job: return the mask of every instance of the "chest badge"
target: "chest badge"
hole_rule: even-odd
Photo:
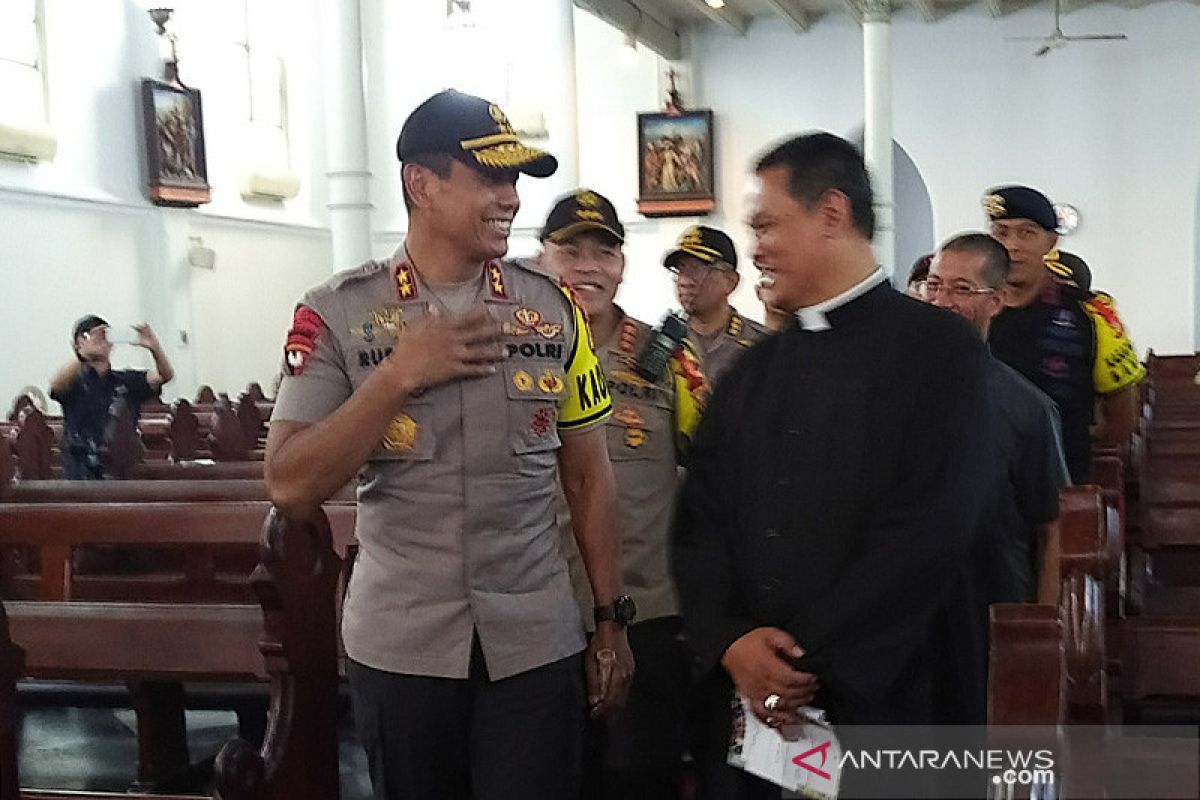
[[[384,449],[390,452],[411,452],[416,446],[417,427],[416,422],[409,415],[401,413],[392,419],[384,433],[381,443]]]
[[[551,370],[547,369],[542,372],[538,380],[538,386],[544,392],[551,394],[560,394],[564,388],[564,382]]]
[[[370,311],[367,319],[361,325],[350,330],[351,334],[362,339],[365,343],[373,343],[381,335],[397,336],[404,327],[402,309],[396,306],[385,306]]]
[[[518,336],[538,335],[545,339],[553,339],[560,336],[563,328],[562,324],[548,321],[543,318],[541,313],[535,309],[522,307],[512,313],[517,324],[507,323],[503,326],[505,335]]]
[[[540,408],[532,415],[530,423],[530,429],[534,435],[540,438],[546,436],[555,422],[555,412],[546,408]]]
[[[532,390],[534,384],[532,376],[526,370],[520,370],[513,375],[513,384],[516,389],[522,392],[528,392]]]

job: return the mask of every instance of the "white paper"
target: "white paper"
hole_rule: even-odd
[[[802,709],[803,721],[780,729],[773,728],[760,721],[753,713],[747,698],[739,697],[734,700],[733,737],[728,756],[728,763],[782,787],[800,797],[816,800],[835,800],[840,781],[841,746],[823,711],[809,707]]]

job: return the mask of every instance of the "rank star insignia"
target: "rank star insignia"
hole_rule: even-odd
[[[546,393],[557,394],[561,393],[564,387],[564,383],[552,370],[546,370],[541,373],[538,382],[539,388]]]
[[[534,382],[532,376],[527,372],[523,370],[516,372],[513,376],[513,383],[515,388],[522,392],[527,392],[532,390]]]
[[[404,262],[397,266],[395,274],[398,294],[401,299],[406,301],[418,298],[418,290],[414,274],[411,265]]]
[[[488,278],[489,288],[492,296],[501,299],[507,299],[508,297],[503,277],[503,273],[501,269],[497,264],[493,263],[488,268]]]
[[[391,420],[383,436],[381,443],[384,449],[391,452],[409,452],[413,450],[416,444],[417,426],[415,421],[409,416],[405,414],[399,414]]]
[[[554,412],[546,408],[541,408],[536,411],[531,418],[530,429],[536,436],[541,437],[545,436],[549,431],[554,422]]]

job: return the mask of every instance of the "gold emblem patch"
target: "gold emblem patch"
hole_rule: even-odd
[[[576,193],[576,199],[579,205],[588,208],[595,208],[600,205],[599,200],[596,194],[589,190],[581,190]]]
[[[986,214],[991,218],[998,218],[1002,216],[1006,213],[1006,207],[1004,197],[998,194],[993,194],[982,197],[982,204]]]
[[[529,372],[522,370],[517,372],[513,376],[513,385],[520,391],[527,392],[533,389],[533,379]]]
[[[539,388],[546,393],[558,394],[562,392],[564,385],[563,381],[552,371],[547,368],[540,376],[538,382]]]
[[[368,312],[369,319],[360,326],[351,329],[350,333],[369,343],[373,342],[376,338],[385,333],[395,337],[403,329],[402,308],[395,306],[384,306]]]
[[[644,445],[647,438],[646,431],[639,428],[627,428],[625,435],[625,442],[626,446],[632,449],[637,449]]]
[[[621,423],[627,427],[636,428],[644,427],[645,422],[641,415],[634,409],[627,407],[623,407],[614,415],[614,419]]]
[[[381,442],[384,449],[393,452],[411,452],[416,446],[417,427],[416,422],[408,415],[401,413],[392,419],[385,432]]]

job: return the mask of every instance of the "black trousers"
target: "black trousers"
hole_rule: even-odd
[[[465,680],[394,674],[349,661],[348,672],[358,735],[367,753],[375,800],[562,800],[578,795],[586,704],[581,653],[499,681],[490,681],[478,642],[473,645],[469,677]]]
[[[685,700],[688,678],[687,654],[680,638],[680,617],[655,618],[632,626],[626,631],[636,663],[636,669],[625,708],[610,719],[589,721],[586,740],[583,797],[587,800],[673,800],[678,799],[682,758],[685,747]]]

